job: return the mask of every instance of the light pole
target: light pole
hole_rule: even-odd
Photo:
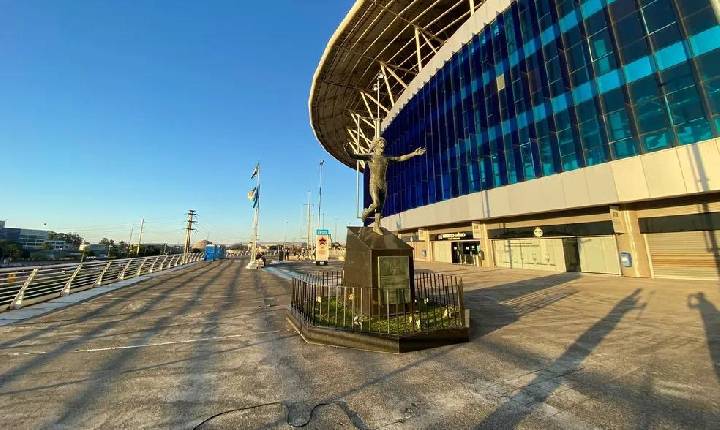
[[[337,228],[338,218],[336,217],[334,217],[334,231],[333,233],[334,241],[339,243],[339,241],[337,235]]]
[[[321,216],[322,194],[322,188],[323,172],[324,160],[321,160],[319,164],[320,181],[319,184],[319,191],[318,214],[318,224],[319,222],[318,228],[322,228],[324,227]]]
[[[375,134],[374,138],[377,139],[380,137],[380,126],[381,122],[380,115],[380,89],[381,85],[380,82],[384,77],[383,73],[380,71],[376,77],[376,81],[372,89],[376,91],[377,101],[377,116],[374,120],[375,130]]]

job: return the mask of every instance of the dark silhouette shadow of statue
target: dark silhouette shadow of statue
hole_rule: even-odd
[[[687,300],[689,308],[698,310],[703,321],[708,348],[713,367],[715,372],[716,377],[720,382],[720,312],[713,303],[707,300],[704,293],[698,292],[698,293],[689,295]]]
[[[633,293],[627,296],[615,305],[609,313],[597,322],[576,339],[564,353],[540,372],[534,379],[508,400],[503,403],[476,427],[480,429],[515,428],[540,405],[544,403],[561,384],[565,376],[581,370],[583,362],[615,328],[625,314],[633,310],[642,308],[645,304],[639,304],[639,295],[642,289],[636,289]]]

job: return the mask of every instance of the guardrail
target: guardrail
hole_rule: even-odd
[[[300,319],[311,325],[347,331],[397,336],[451,329],[461,329],[466,327],[462,280],[454,276],[434,273],[418,273],[414,278],[414,291],[407,288],[385,289],[344,286],[342,272],[320,272],[293,278],[291,302],[291,310]]]
[[[66,264],[47,266],[28,266],[24,267],[0,269],[0,312],[9,309],[17,309],[25,305],[45,301],[60,296],[64,296],[71,293],[144,275],[199,261],[204,257],[202,253],[164,255]]]

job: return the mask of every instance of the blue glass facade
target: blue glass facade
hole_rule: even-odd
[[[422,89],[407,103],[384,132],[389,154],[398,155],[424,145],[428,155],[390,166],[388,173],[388,191],[384,215],[390,215],[455,197],[674,146],[698,142],[720,134],[720,24],[709,0],[518,0],[496,18],[450,59]]]

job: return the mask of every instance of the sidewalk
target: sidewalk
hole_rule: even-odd
[[[488,269],[447,264],[416,262],[416,270],[430,270],[463,277],[466,305],[471,311],[471,343],[465,346],[462,363],[486,375],[473,388],[483,398],[490,397],[499,406],[481,422],[488,428],[518,423],[531,414],[553,414],[571,410],[575,420],[597,424],[623,423],[629,427],[646,426],[701,427],[708,425],[701,411],[720,411],[720,284],[710,281],[642,279],[575,273],[558,273],[498,268]],[[296,263],[281,269],[312,273],[316,266]],[[333,263],[325,270],[341,270],[343,263]],[[717,417],[705,417],[715,422]]]

